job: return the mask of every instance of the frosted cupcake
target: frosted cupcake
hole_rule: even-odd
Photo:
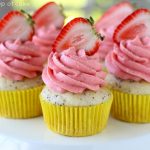
[[[106,78],[111,87],[114,95],[114,101],[112,107],[112,115],[116,118],[124,121],[142,123],[150,122],[150,70],[150,58],[149,54],[150,48],[150,38],[149,34],[150,14],[149,10],[143,9],[139,9],[127,17],[117,28],[114,35],[114,41],[117,43],[114,48],[112,52],[107,56],[106,60],[106,64],[107,68],[111,74]]]
[[[41,74],[45,60],[41,55],[41,53],[33,43],[29,41],[33,33],[32,22],[31,17],[26,18],[24,14],[20,12],[16,11],[11,11],[5,16],[3,18],[0,22],[0,61],[0,114],[2,117],[13,118],[28,118],[38,116],[42,114],[39,98],[38,96],[42,89],[43,85],[41,78]]]
[[[33,37],[33,43],[40,48],[40,50],[42,53],[46,58],[46,61],[50,53],[52,48],[52,45],[54,41],[59,33],[64,23],[64,18],[62,7],[53,2],[48,2],[50,3],[47,3],[34,12],[33,17],[32,17],[35,22],[35,34]]]
[[[104,40],[101,42],[101,46],[100,46],[98,51],[101,63],[102,62],[104,62],[107,55],[112,49],[113,51],[114,42],[112,36],[113,38],[113,35],[114,31],[119,24],[130,14],[133,12],[133,8],[131,4],[128,2],[122,2],[115,5],[108,9],[100,19],[96,22],[95,26],[98,32],[102,34],[104,36]]]
[[[106,126],[109,114],[112,101],[112,95],[110,91],[105,88],[105,82],[104,80],[106,75],[101,69],[101,65],[98,58],[96,55],[88,56],[90,53],[95,54],[91,51],[95,51],[95,47],[97,42],[97,36],[94,34],[93,29],[89,21],[83,18],[75,18],[64,27],[55,42],[54,50],[57,52],[52,52],[49,57],[47,65],[43,71],[42,77],[44,82],[46,85],[40,95],[43,113],[44,119],[49,129],[60,134],[68,136],[87,136],[95,134],[102,131]],[[69,47],[68,49],[62,49],[68,47]],[[74,47],[70,47],[72,45]],[[87,44],[90,43],[90,45]]]

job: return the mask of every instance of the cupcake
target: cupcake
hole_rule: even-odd
[[[49,2],[47,3],[34,12],[33,17],[32,17],[35,22],[35,33],[32,40],[34,44],[40,48],[40,50],[42,53],[46,58],[46,61],[50,53],[52,48],[52,45],[55,39],[59,33],[64,23],[64,19],[65,17],[63,13],[63,8],[55,3],[53,2]]]
[[[116,29],[113,37],[116,44],[112,52],[110,52],[106,58],[106,66],[110,73],[107,78],[107,81],[112,89],[114,96],[114,100],[112,106],[112,116],[118,119],[129,122],[142,123],[150,122],[150,64],[150,58],[149,54],[150,48],[150,37],[149,33],[150,15],[150,11],[146,9],[138,9],[130,15],[124,20],[122,22]]]
[[[96,134],[102,131],[106,126],[109,114],[112,101],[112,95],[110,91],[105,88],[105,80],[106,73],[102,71],[98,56],[94,55],[98,47],[98,38],[92,26],[93,20],[89,19],[89,20],[82,18],[75,18],[66,25],[62,30],[56,39],[54,43],[53,51],[49,56],[47,65],[43,71],[42,78],[46,86],[42,91],[40,95],[41,102],[43,113],[44,120],[48,128],[53,131],[60,134],[68,136],[87,136]]]
[[[115,5],[108,9],[100,19],[96,22],[95,26],[98,32],[102,34],[104,36],[104,40],[101,42],[101,46],[100,46],[98,51],[101,63],[102,62],[104,62],[107,55],[113,48],[114,44],[113,39],[113,34],[115,29],[127,16],[133,12],[133,8],[131,4],[128,2],[122,2]]]
[[[28,15],[25,16],[24,14],[18,11],[11,11],[2,18],[0,22],[0,116],[8,118],[27,118],[34,117],[38,116],[42,114],[39,98],[39,94],[42,90],[43,84],[41,77],[41,74],[45,60],[45,58],[41,56],[41,52],[37,48],[30,40],[33,34],[32,20],[30,16]]]

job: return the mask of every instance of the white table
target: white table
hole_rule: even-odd
[[[150,150],[150,124],[134,124],[118,121],[110,117],[107,127],[103,132],[94,136],[78,138],[74,138],[62,136],[54,133],[48,130],[45,125],[42,117],[37,118],[24,120],[22,120],[0,119],[0,150],[99,150],[97,149],[106,150],[142,150]]]

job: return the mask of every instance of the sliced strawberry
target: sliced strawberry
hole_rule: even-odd
[[[130,14],[133,12],[133,8],[131,4],[128,2],[122,2],[120,3],[119,3],[113,6],[107,10],[101,18],[97,21],[96,25],[95,25],[97,29],[103,28],[103,27],[107,28],[113,25],[113,26],[117,26],[120,22]]]
[[[122,40],[131,39],[135,38],[137,36],[150,36],[150,11],[147,9],[139,9],[135,11],[122,21],[121,24],[119,24],[114,33],[113,37],[114,41],[118,43],[119,42]]]
[[[31,39],[31,38],[33,34],[33,28],[31,24],[32,21],[30,19],[32,18],[26,18],[24,14],[18,11],[12,11],[8,13],[1,19],[0,24],[0,42],[3,42],[7,40],[14,40],[19,39],[23,41]]]
[[[35,11],[33,15],[33,19],[35,22],[36,27],[39,27],[37,28],[44,26],[44,27],[48,27],[52,24],[53,24],[57,27],[60,28],[62,27],[64,23],[64,19],[65,17],[62,11],[62,10],[61,6],[58,5],[54,2],[51,2],[47,3],[36,11]]]
[[[65,26],[63,28],[58,36],[55,41],[53,45],[53,49],[54,51],[58,51],[60,52],[70,47],[74,47],[77,49],[85,49],[87,55],[91,55],[95,53],[98,49],[99,45],[98,38],[98,36],[96,32],[90,22],[91,21],[92,23],[91,17],[90,20],[84,18],[78,17],[80,18],[76,18],[71,21]]]

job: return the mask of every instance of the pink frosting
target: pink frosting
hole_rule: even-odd
[[[92,56],[88,56],[86,55],[84,50],[80,50],[78,51],[73,47],[72,47],[60,53],[56,52],[55,53],[51,53],[48,59],[48,64],[43,71],[42,78],[46,85],[51,89],[52,89],[57,92],[63,93],[68,91],[70,92],[77,93],[81,93],[85,90],[87,89],[91,90],[96,91],[100,89],[100,87],[104,85],[104,80],[106,75],[101,69],[101,65],[97,56],[97,55]]]
[[[100,46],[98,51],[99,55],[100,61],[104,61],[108,53],[113,50],[114,44],[112,37],[113,36],[114,28],[110,28],[106,29],[102,29],[99,31],[102,35],[103,37],[104,35],[104,40],[102,41],[100,41]]]
[[[121,41],[119,45],[115,45],[114,49],[111,53],[110,52],[106,58],[106,66],[111,73],[118,77],[122,79],[127,79],[137,81],[144,80],[148,82],[150,82],[150,37],[145,37],[139,38],[141,37],[136,37],[135,39],[131,40]]]
[[[53,25],[52,24],[49,28],[43,27],[42,27],[38,29],[36,29],[35,35],[33,37],[33,43],[39,47],[39,49],[42,53],[42,54],[46,56],[46,58],[48,57],[51,51],[52,47],[52,45],[53,43],[60,31],[60,29],[58,29]]]
[[[15,40],[17,41],[7,41],[3,43],[0,44],[0,76],[2,76],[12,80],[21,80],[25,78],[33,78],[37,76],[39,72],[42,72],[43,65],[45,61],[45,58],[41,56],[41,53],[33,43],[29,41],[25,42],[24,43],[19,40]]]

